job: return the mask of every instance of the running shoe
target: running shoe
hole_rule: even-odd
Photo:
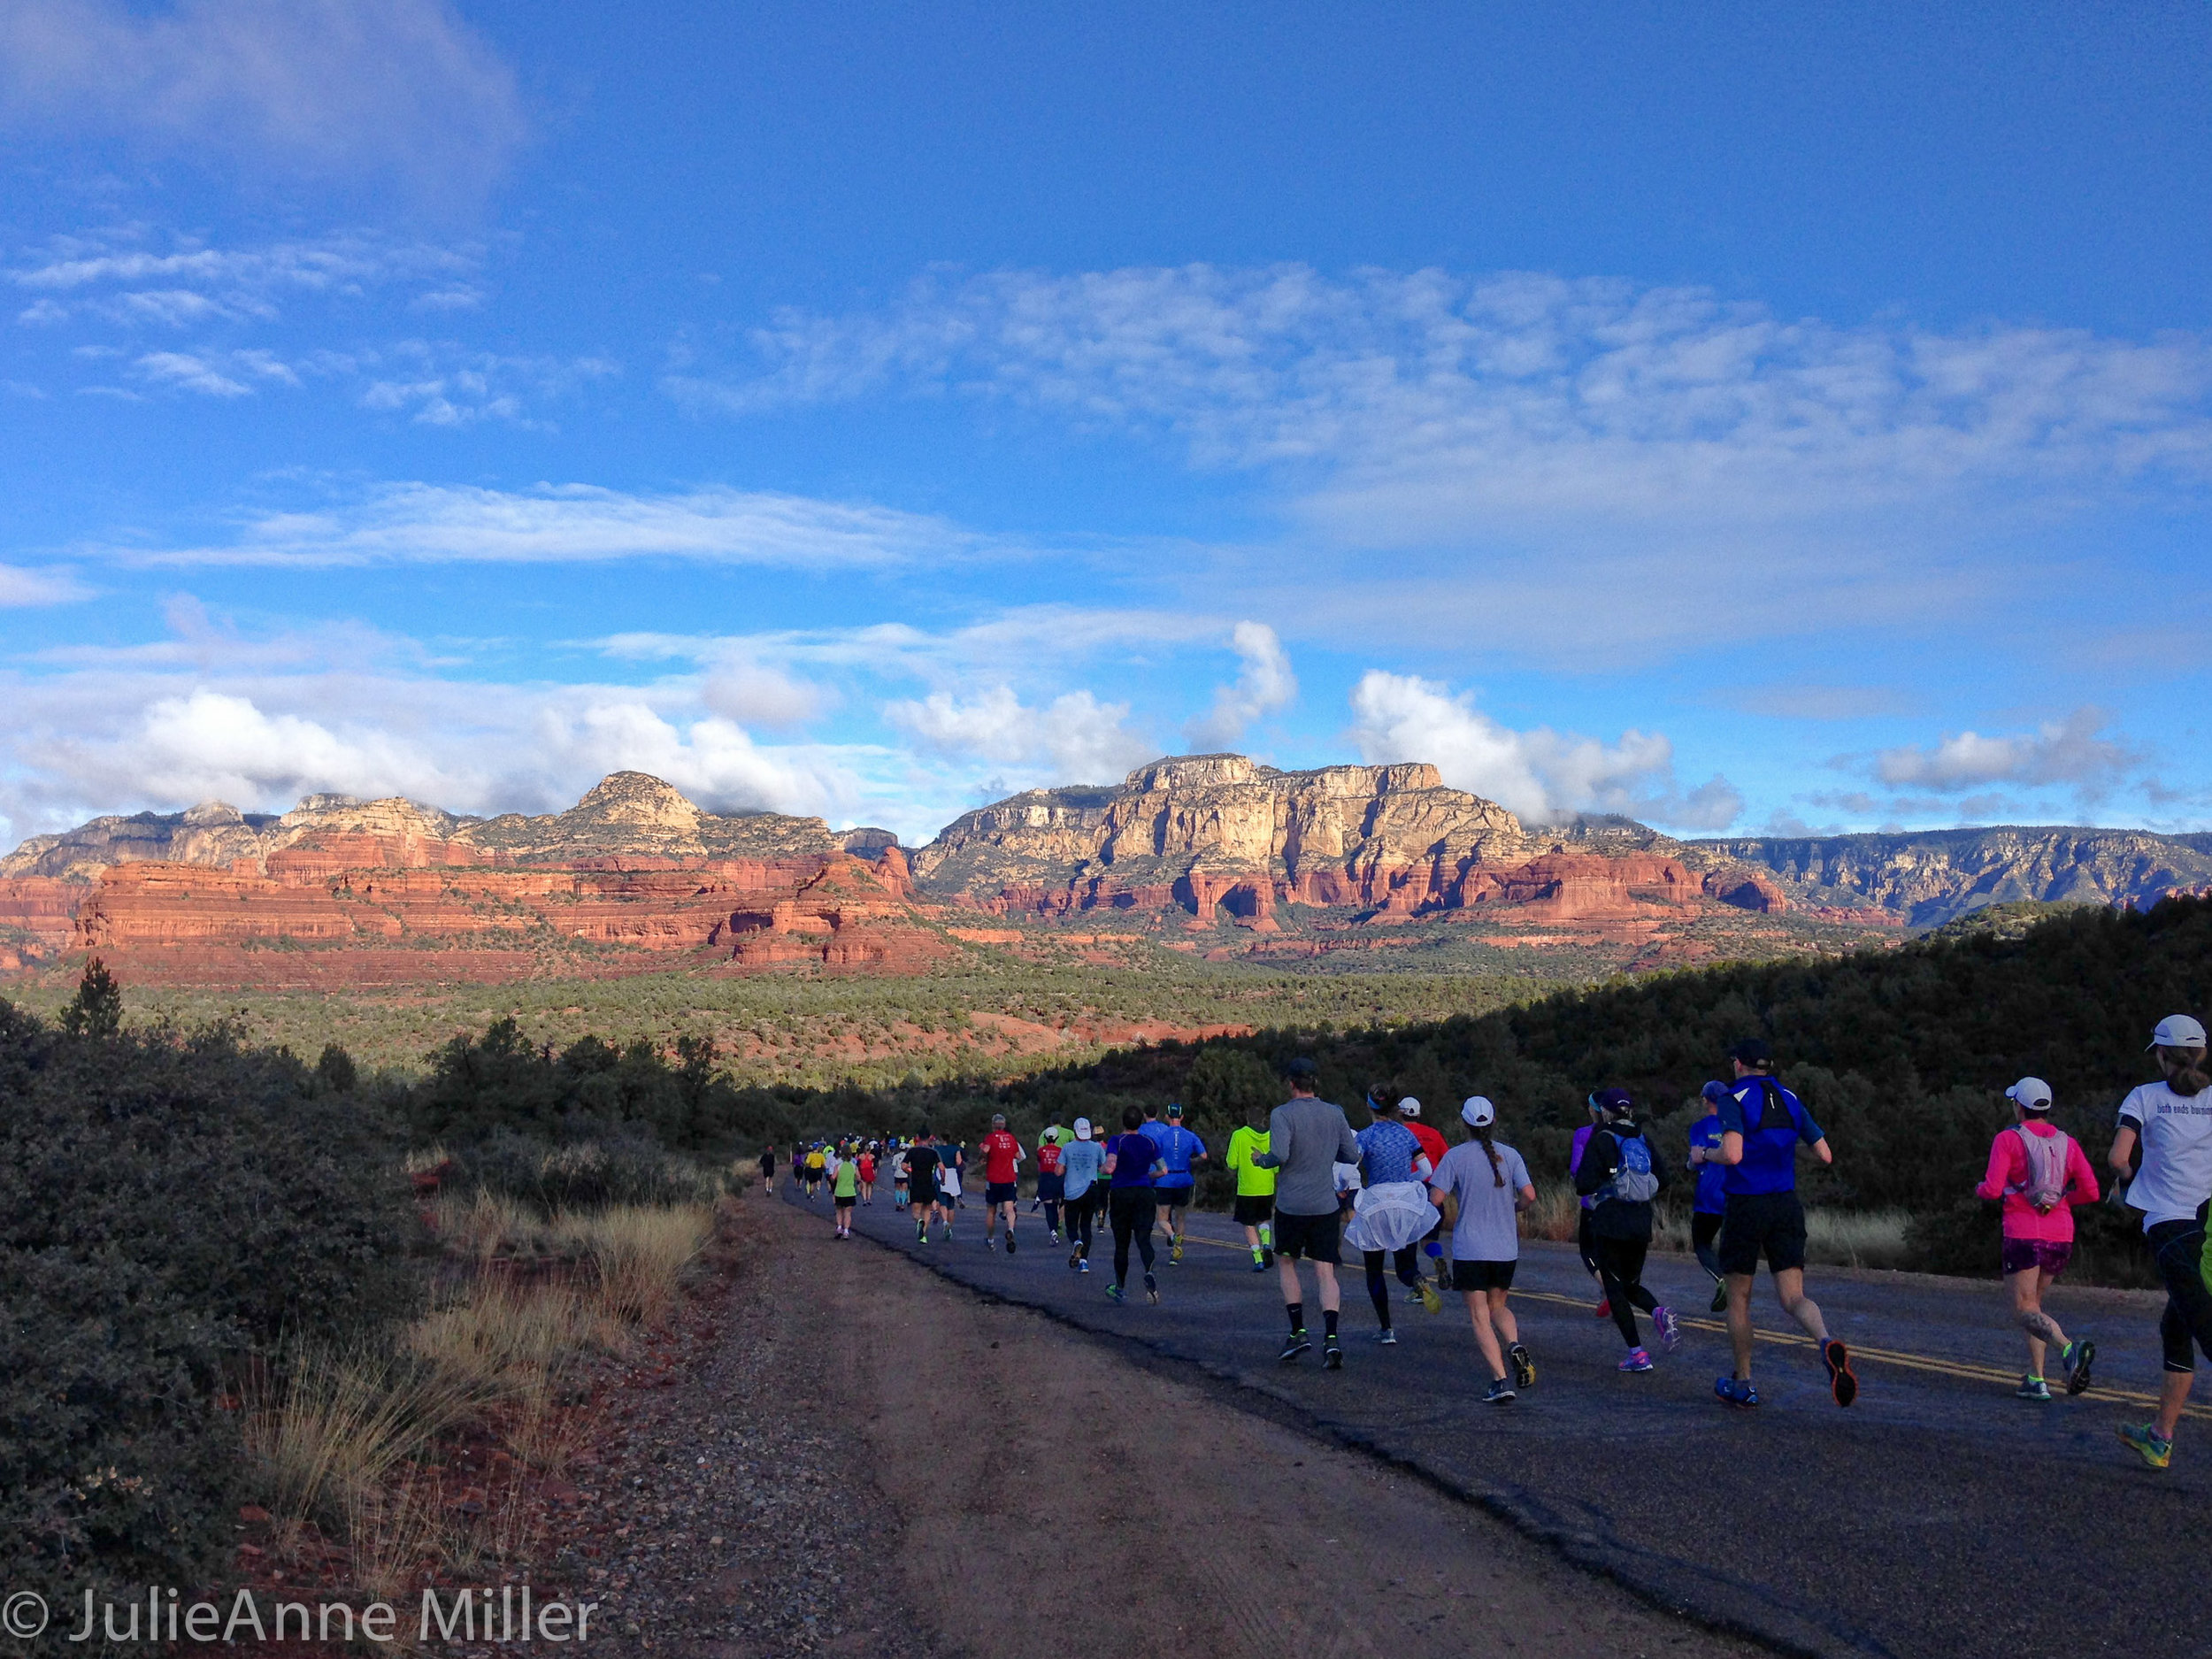
[[[1323,1369],[1331,1371],[1340,1370],[1343,1363],[1342,1350],[1337,1339],[1333,1336],[1325,1337],[1323,1354]]]
[[[1425,1306],[1425,1302],[1420,1287],[1408,1287],[1402,1298],[1403,1304],[1409,1307],[1416,1306]]]
[[[1435,1287],[1425,1278],[1418,1282],[1416,1292],[1417,1299],[1425,1312],[1432,1315],[1441,1312],[1442,1302]]]
[[[1601,1298],[1593,1310],[1593,1317],[1599,1319],[1609,1318],[1611,1315],[1609,1298]]]
[[[995,1251],[996,1248],[996,1241],[994,1237],[987,1235],[982,1242],[987,1251]]]
[[[918,1228],[918,1244],[926,1244],[928,1240],[926,1225]]]
[[[1647,1349],[1640,1346],[1631,1350],[1616,1368],[1622,1372],[1640,1373],[1652,1371],[1655,1367]]]
[[[1286,1339],[1283,1348],[1279,1355],[1279,1363],[1287,1363],[1294,1361],[1311,1348],[1311,1343],[1304,1329],[1301,1328],[1289,1335]]]
[[[1663,1351],[1671,1354],[1676,1351],[1681,1340],[1681,1333],[1679,1322],[1667,1305],[1662,1304],[1654,1309],[1652,1317],[1655,1330]]]
[[[1006,1252],[1010,1256],[1016,1253],[1017,1247],[1015,1236],[1010,1232],[1005,1240],[1005,1247]]]
[[[1126,1301],[1124,1287],[1119,1282],[1107,1286],[1107,1296],[1118,1303],[1121,1303]]]
[[[1717,1379],[1714,1391],[1717,1398],[1727,1403],[1744,1408],[1755,1408],[1759,1402],[1755,1389],[1748,1379],[1740,1379],[1730,1377],[1723,1377]]]
[[[1271,1248],[1263,1248],[1263,1268],[1271,1267],[1275,1263],[1275,1253]]]
[[[1727,1293],[1724,1281],[1717,1284],[1709,1305],[1709,1311],[1716,1313],[1724,1313],[1727,1308]]]
[[[1485,1403],[1498,1404],[1511,1403],[1516,1398],[1516,1389],[1508,1379],[1499,1378],[1491,1384],[1483,1397]]]
[[[1822,1358],[1828,1371],[1832,1395],[1839,1407],[1847,1407],[1853,1403],[1858,1391],[1858,1382],[1851,1369],[1845,1344],[1840,1340],[1831,1340],[1822,1347]]]
[[[1394,1330],[1389,1327],[1384,1327],[1377,1333],[1377,1340],[1379,1345],[1387,1346],[1395,1346],[1398,1341]]]
[[[1078,1270],[1082,1262],[1082,1253],[1079,1245],[1076,1249],[1072,1250],[1068,1259],[1068,1266],[1071,1271]]]
[[[1179,1264],[1184,1256],[1184,1246],[1179,1234],[1172,1243],[1169,1257],[1171,1264]]]
[[[1145,1287],[1149,1302],[1154,1305],[1158,1305],[1160,1301],[1156,1280],[1153,1273],[1148,1271],[1144,1276]]]
[[[2069,1395],[2079,1395],[2090,1386],[2091,1371],[2095,1356],[2095,1345],[2092,1340],[2078,1339],[2066,1346],[2062,1354],[2062,1363],[2067,1373],[2065,1386]]]
[[[2044,1378],[2032,1375],[2024,1375],[2020,1386],[2016,1391],[2016,1397],[2024,1400],[2048,1402],[2054,1399]]]
[[[1056,1228],[1050,1231],[1049,1235],[1049,1243],[1056,1248],[1063,1241],[1059,1232]]]
[[[1516,1388],[1525,1390],[1533,1386],[1537,1374],[1533,1361],[1525,1346],[1517,1342],[1509,1347],[1508,1356],[1513,1369],[1513,1379]]]
[[[1092,1270],[1087,1257],[1079,1261],[1078,1271],[1087,1275]]]
[[[2166,1469],[2170,1463],[2171,1440],[2159,1437],[2153,1424],[2139,1425],[2122,1425],[2117,1430],[2120,1439],[2140,1455],[2146,1463],[2153,1469]]]
[[[1268,1263],[1261,1252],[1256,1251],[1252,1253],[1252,1271],[1256,1273],[1267,1271]]]

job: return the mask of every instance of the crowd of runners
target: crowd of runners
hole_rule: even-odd
[[[1342,1108],[1319,1098],[1315,1063],[1301,1056],[1282,1068],[1286,1102],[1252,1111],[1222,1151],[1253,1273],[1276,1273],[1287,1325],[1279,1359],[1294,1364],[1314,1350],[1302,1267],[1310,1271],[1325,1370],[1343,1366],[1339,1268],[1356,1251],[1382,1345],[1394,1345],[1393,1279],[1407,1304],[1436,1313],[1447,1291],[1462,1296],[1494,1404],[1533,1386],[1538,1371],[1509,1300],[1520,1254],[1520,1215],[1537,1201],[1523,1155],[1498,1136],[1498,1108],[1479,1094],[1458,1110],[1467,1137],[1449,1148],[1416,1100],[1378,1084],[1365,1093],[1366,1124],[1356,1131]],[[1752,1294],[1763,1262],[1781,1309],[1812,1339],[1835,1404],[1848,1408],[1860,1392],[1850,1356],[1804,1287],[1809,1230],[1796,1181],[1801,1148],[1824,1165],[1833,1151],[1803,1102],[1778,1079],[1770,1047],[1754,1038],[1728,1051],[1727,1077],[1709,1081],[1678,1172],[1652,1146],[1632,1094],[1617,1087],[1593,1093],[1570,1155],[1581,1258],[1624,1346],[1618,1370],[1646,1373],[1682,1343],[1682,1321],[1642,1283],[1660,1196],[1680,1175],[1690,1182],[1691,1249],[1714,1285],[1710,1312],[1725,1313],[1733,1366],[1713,1388],[1727,1406],[1754,1409]],[[1029,1209],[1073,1273],[1089,1273],[1101,1225],[1111,1240],[1111,1300],[1130,1298],[1133,1254],[1146,1300],[1160,1302],[1159,1269],[1184,1260],[1186,1220],[1211,1152],[1172,1103],[1161,1114],[1130,1107],[1118,1125],[1049,1125],[1028,1148],[995,1116],[972,1153],[981,1165],[982,1248],[1016,1253],[1022,1177],[1034,1171]],[[2106,1162],[2117,1196],[2136,1210],[2168,1299],[2159,1326],[2164,1379],[2155,1417],[2119,1430],[2123,1441],[2153,1468],[2167,1467],[2200,1349],[2212,1358],[2212,1266],[2205,1239],[2212,1183],[2212,1087],[2203,1025],[2177,1014],[2159,1022],[2148,1048],[2162,1076],[2126,1094]],[[1996,1135],[1977,1196],[2001,1205],[2001,1270],[2028,1356],[2017,1397],[2037,1402],[2088,1389],[2097,1347],[2085,1333],[2070,1336],[2041,1304],[2072,1256],[2075,1208],[2104,1195],[2085,1149],[2052,1121],[2053,1089],[2026,1076],[2004,1091],[2014,1122]],[[949,1243],[968,1202],[969,1148],[926,1131],[908,1140],[840,1139],[794,1148],[786,1171],[790,1192],[833,1197],[837,1238],[850,1238],[855,1207],[873,1204],[882,1180],[890,1206],[913,1218],[918,1245]],[[772,1193],[780,1164],[772,1147],[760,1164]]]

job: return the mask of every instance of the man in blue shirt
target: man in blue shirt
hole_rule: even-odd
[[[1727,1085],[1709,1080],[1701,1092],[1709,1111],[1690,1129],[1688,1166],[1695,1179],[1692,1225],[1694,1256],[1716,1281],[1710,1311],[1723,1313],[1726,1306],[1725,1279],[1713,1244],[1722,1226],[1724,1211],[1724,1179],[1727,1168],[1720,1161],[1722,1131],[1717,1108],[1732,1094]]]
[[[1726,1282],[1728,1320],[1734,1361],[1734,1376],[1716,1380],[1716,1394],[1728,1403],[1748,1407],[1758,1403],[1751,1381],[1753,1333],[1749,1300],[1761,1255],[1764,1252],[1780,1304],[1817,1344],[1838,1405],[1851,1405],[1858,1388],[1843,1342],[1830,1338],[1819,1309],[1803,1293],[1806,1224],[1795,1186],[1796,1146],[1802,1141],[1824,1164],[1833,1161],[1825,1136],[1796,1096],[1774,1079],[1772,1054],[1764,1041],[1750,1038],[1729,1051],[1735,1080],[1718,1104],[1724,1209],[1717,1256]]]
[[[1183,1256],[1183,1220],[1194,1194],[1194,1164],[1205,1162],[1208,1156],[1202,1140],[1182,1124],[1183,1110],[1179,1103],[1170,1103],[1165,1124],[1155,1120],[1146,1123],[1144,1131],[1158,1147],[1165,1171],[1154,1181],[1156,1198],[1170,1242],[1169,1263],[1179,1265]]]

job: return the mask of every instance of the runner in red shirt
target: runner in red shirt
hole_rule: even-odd
[[[1421,1103],[1415,1097],[1406,1096],[1398,1101],[1398,1116],[1418,1141],[1430,1160],[1432,1168],[1440,1167],[1448,1147],[1440,1131],[1420,1120]],[[1437,1285],[1441,1293],[1452,1289],[1450,1267],[1444,1258],[1444,1225],[1440,1213],[1437,1224],[1425,1237],[1425,1250],[1436,1263]],[[1419,1301],[1417,1291],[1409,1301]]]
[[[866,1205],[872,1205],[872,1191],[876,1172],[876,1158],[872,1149],[863,1149],[856,1158],[856,1171],[862,1202]]]
[[[1048,1224],[1050,1242],[1056,1246],[1060,1242],[1060,1211],[1064,1191],[1064,1177],[1062,1170],[1062,1151],[1059,1142],[1060,1130],[1048,1128],[1043,1132],[1037,1148],[1036,1204],[1041,1204]]]
[[[1004,1115],[993,1116],[991,1133],[982,1139],[979,1148],[985,1162],[987,1224],[985,1242],[987,1249],[996,1248],[993,1233],[1002,1213],[1007,1252],[1010,1256],[1016,1250],[1015,1230],[1018,1167],[1025,1156],[1018,1140],[1007,1131]]]

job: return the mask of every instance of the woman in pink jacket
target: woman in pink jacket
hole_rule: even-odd
[[[2095,1345],[2086,1339],[2071,1341],[2041,1306],[2042,1297],[2070,1262],[2075,1233],[2072,1204],[2096,1202],[2101,1194],[2095,1176],[2078,1143],[2048,1121],[2054,1097],[2047,1082],[2026,1076],[2005,1092],[2014,1106],[2015,1125],[1994,1137],[1985,1177],[1976,1191],[1979,1198],[2002,1201],[2001,1266],[2019,1325],[2025,1333],[2031,1367],[2016,1394],[2022,1399],[2048,1402],[2052,1397],[2043,1374],[2047,1345],[2057,1345],[2069,1394],[2078,1394],[2089,1386]]]

